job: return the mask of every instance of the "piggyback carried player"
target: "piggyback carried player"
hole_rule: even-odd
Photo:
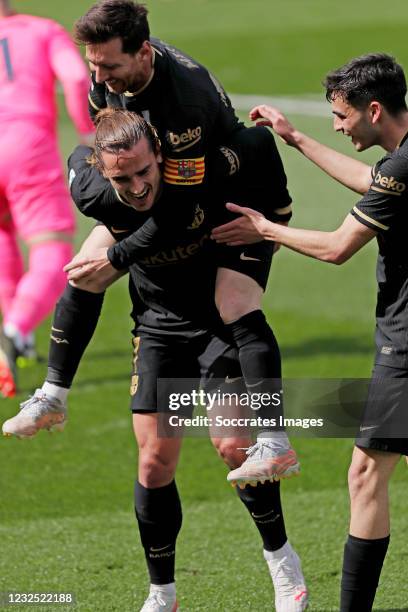
[[[244,128],[239,123],[223,89],[207,70],[180,51],[157,40],[150,40],[146,8],[127,0],[104,0],[92,7],[76,24],[76,37],[86,46],[86,54],[94,73],[89,99],[92,113],[108,105],[125,108],[149,118],[158,130],[164,153],[164,178],[168,189],[173,189],[179,200],[178,215],[189,208],[202,189],[205,176],[206,157],[209,147],[221,142],[232,145],[223,147],[224,162],[232,173],[236,171],[238,159],[234,158],[233,141]],[[215,292],[215,299],[223,320],[229,326],[238,348],[244,377],[249,384],[258,384],[276,378],[276,363],[280,361],[276,340],[260,308],[264,287],[257,276],[256,264],[269,259],[268,247],[257,245],[238,254],[236,261],[224,266],[220,262]],[[64,402],[80,359],[95,328],[103,300],[103,293],[87,292],[69,285],[57,307],[53,327],[48,375],[42,391],[50,397]],[[88,257],[82,273],[90,266],[123,268],[131,264],[151,242],[159,229],[154,219],[150,219],[133,236],[131,254],[120,251],[120,246],[107,254],[106,246],[93,239],[87,241]],[[266,456],[270,451],[273,467],[285,473],[284,463],[288,460],[292,468],[298,462],[284,432],[265,432],[260,434],[259,446],[251,454],[252,469],[256,463],[257,451]],[[237,480],[256,480],[270,476],[272,472],[258,474],[253,469],[235,475]],[[89,257],[89,250],[100,246],[100,257]],[[289,210],[290,201],[285,201],[281,215]],[[277,468],[275,458],[278,454],[282,466]],[[80,312],[87,312],[87,317],[80,316]],[[269,449],[271,436],[275,439]]]
[[[3,318],[3,335],[0,354],[0,391],[5,397],[15,393],[15,369],[17,357],[33,350],[32,332],[54,306],[66,283],[66,278],[62,269],[72,256],[72,237],[74,229],[74,215],[65,182],[57,142],[57,112],[55,96],[55,83],[58,79],[63,87],[67,109],[81,140],[88,141],[94,130],[87,112],[87,94],[89,79],[84,63],[66,31],[53,20],[15,13],[7,0],[0,0],[0,142],[2,153],[0,164],[0,305]],[[29,265],[25,273],[17,238],[22,238],[29,246]]]

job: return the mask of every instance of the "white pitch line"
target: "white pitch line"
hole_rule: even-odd
[[[234,107],[238,111],[247,112],[256,105],[265,104],[275,106],[286,113],[310,116],[325,117],[331,117],[330,105],[323,100],[316,100],[298,97],[268,96],[260,94],[236,94],[228,93]],[[63,95],[62,88],[58,83],[57,93]]]
[[[284,112],[293,114],[322,117],[329,118],[331,115],[330,106],[327,102],[302,98],[258,95],[234,94],[228,93],[233,106],[237,111],[248,111],[256,105],[265,104],[275,106]]]

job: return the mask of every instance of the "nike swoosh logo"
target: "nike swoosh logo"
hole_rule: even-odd
[[[244,261],[261,261],[260,259],[248,256],[247,257],[243,251],[240,255],[240,259]]]
[[[268,516],[274,512],[275,511],[271,510],[266,513],[258,515],[252,512],[251,514],[253,518],[257,519],[262,518],[266,518],[264,517]]]
[[[61,330],[56,328],[52,326],[51,329],[51,330],[56,332],[63,333],[64,331],[65,330]]]
[[[252,384],[248,383],[246,383],[246,387],[249,388],[250,388],[258,386],[264,382],[264,379],[262,379],[257,382]]]
[[[242,379],[242,376],[230,378],[231,377],[227,376],[225,378],[225,383],[230,384],[237,381]]]
[[[360,432],[365,431],[377,428],[378,426],[376,425],[372,425],[374,426],[368,426],[360,427]]]
[[[158,548],[152,547],[150,547],[150,551],[153,552],[159,552],[164,550],[170,546],[170,545],[170,544],[163,547]]]

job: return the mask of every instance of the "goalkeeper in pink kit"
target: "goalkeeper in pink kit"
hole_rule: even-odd
[[[81,142],[88,143],[93,136],[93,125],[88,115],[87,98],[90,80],[85,65],[67,32],[58,24],[51,20],[13,12],[7,0],[0,0],[0,149],[2,153],[0,160],[0,305],[3,321],[3,327],[0,345],[0,393],[6,397],[14,395],[16,362],[18,357],[28,355],[33,351],[33,331],[53,308],[66,283],[66,277],[61,268],[72,259],[72,238],[75,227],[74,215],[69,194],[65,183],[57,141],[57,109],[55,97],[55,80],[61,81],[68,112],[76,128]],[[25,273],[17,238],[23,239],[29,247],[28,269]]]

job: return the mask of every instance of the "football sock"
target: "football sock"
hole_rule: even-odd
[[[101,310],[104,297],[104,293],[93,293],[76,288],[68,284],[65,289],[63,294],[56,306],[51,331],[48,366],[46,381],[60,387],[70,388],[83,354],[91,339],[97,324]]]
[[[69,393],[69,389],[46,382],[42,386],[42,390],[47,396],[58,399],[64,404],[65,404]]]
[[[28,271],[22,276],[19,282],[12,302],[8,310],[5,320],[5,324],[10,323],[14,325],[22,335],[26,335],[38,326],[41,321],[51,312],[66,283],[66,276],[62,268],[72,258],[72,244],[60,241],[51,241],[36,244],[30,247]]]
[[[349,535],[344,548],[343,566],[341,586],[341,599],[340,608],[341,612],[371,612],[379,579],[385,556],[388,548],[390,537],[373,540],[368,540],[359,538]]]
[[[246,486],[244,489],[236,488],[239,497],[248,510],[262,538],[265,551],[274,551],[280,549],[285,543],[287,539],[280,496],[280,482],[269,482],[264,484],[258,484],[258,487]]]
[[[156,585],[157,584],[151,584],[149,593],[151,594],[154,593],[158,593],[159,595],[163,595],[166,597],[176,597],[176,589],[174,581],[173,583]]]
[[[227,328],[231,331],[233,338],[238,350],[240,363],[245,383],[248,393],[255,394],[266,393],[270,395],[277,394],[276,405],[261,406],[256,412],[256,416],[265,419],[275,419],[279,424],[279,419],[283,414],[283,404],[280,397],[281,385],[281,358],[278,343],[261,310],[256,310],[243,316],[235,322],[227,324]],[[275,430],[282,429],[278,424]]]
[[[140,482],[136,481],[135,486],[135,509],[141,540],[145,553],[151,584],[156,585],[168,584],[174,582],[175,555],[176,541],[182,522],[182,509],[175,481],[173,480],[170,484],[154,489],[145,488]]]
[[[4,322],[11,307],[19,281],[23,275],[23,262],[21,254],[19,250],[13,227],[0,225],[0,249],[1,255],[0,278],[0,307]]]

